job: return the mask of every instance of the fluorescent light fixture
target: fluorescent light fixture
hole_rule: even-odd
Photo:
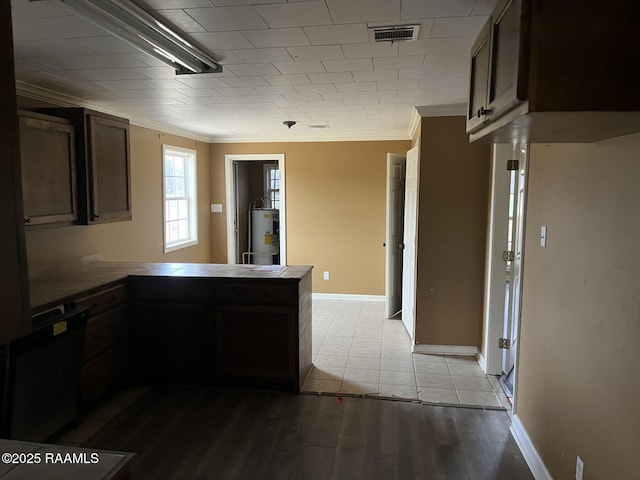
[[[174,68],[177,74],[222,73],[222,66],[208,54],[197,47],[132,1],[128,0],[57,0],[82,17],[92,22],[139,49]]]

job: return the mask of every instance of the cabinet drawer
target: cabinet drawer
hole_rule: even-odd
[[[94,403],[101,399],[110,392],[126,383],[128,379],[129,361],[128,343],[120,343],[96,357],[82,367],[81,380],[82,404],[85,407]]]
[[[297,290],[296,285],[277,284],[271,285],[265,285],[264,282],[256,283],[251,283],[243,283],[219,285],[216,288],[216,303],[230,305],[234,304],[238,305],[297,305]]]
[[[87,326],[84,354],[85,361],[90,359],[117,343],[123,341],[128,337],[127,332],[128,325],[127,320],[127,306],[121,306],[96,317],[90,317]]]
[[[209,283],[190,279],[154,279],[137,279],[133,281],[133,294],[136,301],[153,301],[168,302],[191,303],[200,303],[207,302],[210,298],[211,289]]]
[[[76,302],[79,305],[89,308],[90,317],[94,317],[109,309],[125,303],[127,298],[126,295],[126,285],[121,285],[81,299]]]

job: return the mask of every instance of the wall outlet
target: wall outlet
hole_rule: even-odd
[[[211,204],[211,212],[214,213],[222,213],[222,204]]]
[[[583,480],[584,464],[583,460],[578,455],[577,457],[576,466],[576,470],[575,479],[578,480]]]
[[[330,279],[330,275],[329,271],[325,271],[323,274],[323,278],[324,280],[328,280]]]

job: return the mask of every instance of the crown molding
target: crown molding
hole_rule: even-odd
[[[407,133],[409,137],[409,139],[413,140],[417,134],[417,132],[420,126],[421,121],[421,117],[416,107],[414,107],[411,112],[410,120],[408,129]]]
[[[184,129],[163,123],[148,120],[131,116],[115,109],[91,103],[76,97],[37,86],[16,80],[16,93],[21,96],[53,104],[63,107],[82,107],[99,111],[104,113],[129,119],[130,124],[154,130],[158,130],[164,133],[180,136],[193,140],[209,143],[214,143],[210,136],[200,134]]]
[[[421,106],[417,106],[414,108],[420,117],[432,117],[455,116],[462,116],[466,115],[467,107],[467,103],[462,103],[458,104],[441,105]]]
[[[319,143],[324,142],[352,142],[375,141],[392,141],[411,140],[407,135],[402,133],[382,134],[375,133],[373,134],[364,133],[362,134],[345,136],[343,135],[324,135],[320,137],[306,135],[296,136],[280,136],[276,137],[272,136],[266,137],[220,137],[212,136],[210,142],[213,143],[308,143],[315,142]]]

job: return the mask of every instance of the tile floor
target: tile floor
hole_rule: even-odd
[[[401,320],[384,318],[384,302],[368,301],[314,300],[312,320],[313,326],[313,359],[314,367],[302,390],[311,393],[337,393],[387,397],[451,405],[467,405],[510,409],[511,405],[495,376],[488,376],[483,373],[475,357],[461,356],[412,354],[409,337]]]

